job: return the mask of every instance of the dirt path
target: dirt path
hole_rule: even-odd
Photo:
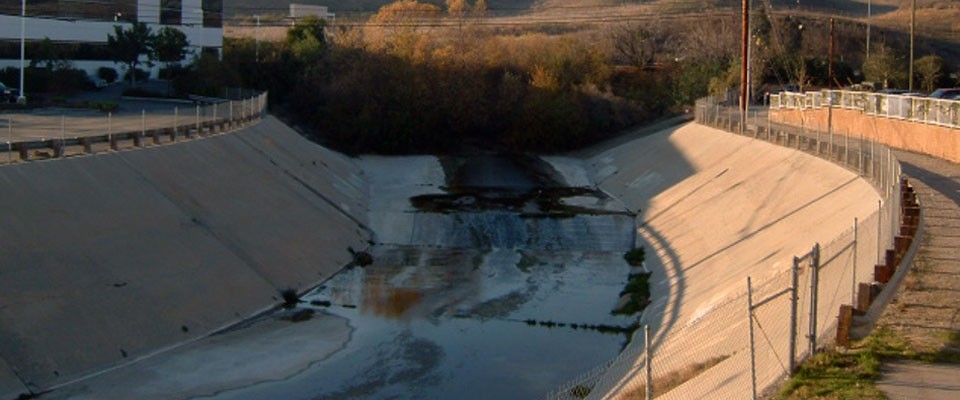
[[[929,364],[893,363],[883,366],[887,373],[879,385],[891,399],[922,398],[929,400],[944,398],[957,398],[958,391],[947,391],[947,397],[938,397],[929,384],[933,375],[952,374],[952,382],[960,382],[960,165],[943,160],[913,153],[896,152],[903,165],[903,171],[910,179],[920,196],[924,212],[925,231],[918,254],[905,281],[893,303],[889,306],[879,321],[879,326],[888,327],[905,339],[910,349],[924,359],[955,364],[954,367],[934,368]]]

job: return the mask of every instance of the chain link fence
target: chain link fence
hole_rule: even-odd
[[[102,113],[90,111],[78,112],[74,110],[46,110],[29,114],[19,114],[15,117],[10,114],[0,115],[0,159],[0,163],[12,163],[32,160],[67,157],[165,144],[217,134],[237,129],[259,120],[267,109],[268,93],[237,89],[224,91],[225,98],[195,98],[192,104],[173,103],[168,107],[144,109],[139,113],[124,113],[115,115],[111,112]]]
[[[850,229],[833,238],[795,238],[810,243],[811,251],[783,261],[792,264],[793,268],[756,282],[744,276],[744,286],[685,324],[650,334],[650,346],[644,346],[641,330],[619,356],[548,394],[547,399],[598,399],[617,398],[638,399],[757,398],[784,380],[799,363],[821,348],[831,346],[838,329],[838,311],[841,304],[857,304],[858,285],[862,282],[874,282],[875,266],[884,262],[884,250],[893,246],[901,224],[900,166],[890,149],[875,142],[836,135],[828,131],[775,125],[761,112],[742,115],[728,96],[704,98],[697,102],[695,120],[699,123],[797,150],[825,159],[850,170],[875,185],[881,197],[876,210],[866,218],[850,220]],[[788,101],[816,102],[816,96],[801,99],[787,96]]]

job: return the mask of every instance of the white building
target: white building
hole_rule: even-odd
[[[295,21],[310,16],[314,16],[322,19],[335,20],[335,13],[330,13],[328,7],[324,6],[299,4],[295,3],[291,3],[289,6],[289,18]]]
[[[201,51],[221,54],[223,40],[222,17],[223,0],[122,0],[100,1],[52,0],[26,0],[25,38],[28,43],[48,38],[58,46],[69,48],[74,57],[69,57],[73,67],[87,71],[91,75],[95,75],[98,68],[104,66],[115,68],[122,77],[124,71],[122,65],[113,63],[106,54],[107,34],[113,34],[115,24],[128,28],[134,21],[146,23],[154,32],[167,25],[183,31],[190,44],[190,53],[197,54]],[[21,35],[21,0],[1,0],[0,5],[0,68],[19,65],[19,43]],[[151,72],[151,76],[157,76],[160,66],[155,64]],[[28,64],[31,57],[28,44],[26,58]]]

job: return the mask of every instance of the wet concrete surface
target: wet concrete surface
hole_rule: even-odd
[[[612,358],[628,343],[639,316],[612,315],[633,268],[622,257],[633,244],[634,221],[601,193],[585,188],[567,188],[542,161],[483,156],[474,159],[456,160],[421,157],[405,159],[373,158],[361,161],[372,191],[371,226],[415,230],[414,238],[433,238],[435,245],[402,245],[378,242],[369,251],[375,260],[370,266],[345,268],[304,297],[295,310],[283,310],[267,316],[275,325],[242,325],[189,346],[54,393],[53,398],[330,399],[535,399]],[[521,205],[516,210],[493,202],[486,207],[451,208],[442,212],[415,208],[410,199],[427,194],[451,194],[466,187],[482,196],[492,193],[515,196]],[[585,210],[573,209],[569,218],[519,218],[539,206],[536,191],[556,192],[555,205],[572,199]],[[315,311],[311,319],[296,323],[285,320],[302,309]],[[458,240],[453,233],[471,229],[487,239]],[[430,215],[463,220],[459,222],[406,219],[411,215]],[[139,383],[115,385],[117,381]],[[219,343],[229,337],[228,346]]]
[[[348,320],[354,332],[343,350],[289,378],[219,393],[215,399],[342,399],[355,398],[440,399],[538,398],[563,383],[615,356],[626,343],[628,334],[596,331],[597,326],[618,327],[631,325],[635,318],[611,315],[630,269],[619,254],[570,252],[546,254],[513,249],[493,250],[431,249],[393,247],[377,252],[373,266],[345,270],[303,299],[306,305]]]

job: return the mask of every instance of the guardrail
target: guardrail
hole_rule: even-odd
[[[164,112],[160,117],[142,112],[138,118],[130,117],[122,126],[108,113],[99,127],[93,127],[94,133],[85,132],[81,135],[79,130],[66,125],[64,117],[49,117],[59,121],[59,129],[44,129],[49,135],[58,137],[30,140],[17,140],[13,138],[14,122],[6,117],[7,140],[0,146],[0,153],[7,152],[6,156],[0,155],[0,163],[7,163],[95,154],[107,151],[115,151],[167,144],[228,132],[258,122],[266,111],[268,92],[263,92],[236,100],[214,99],[207,98],[193,107],[174,107],[172,115]],[[146,122],[149,116],[151,121],[150,126]],[[131,129],[130,124],[140,126]]]
[[[948,100],[898,95],[893,95],[865,92],[824,90],[817,92],[796,93],[788,92],[770,95],[770,109],[818,109],[830,107],[860,111],[868,115],[960,129],[960,100]]]

